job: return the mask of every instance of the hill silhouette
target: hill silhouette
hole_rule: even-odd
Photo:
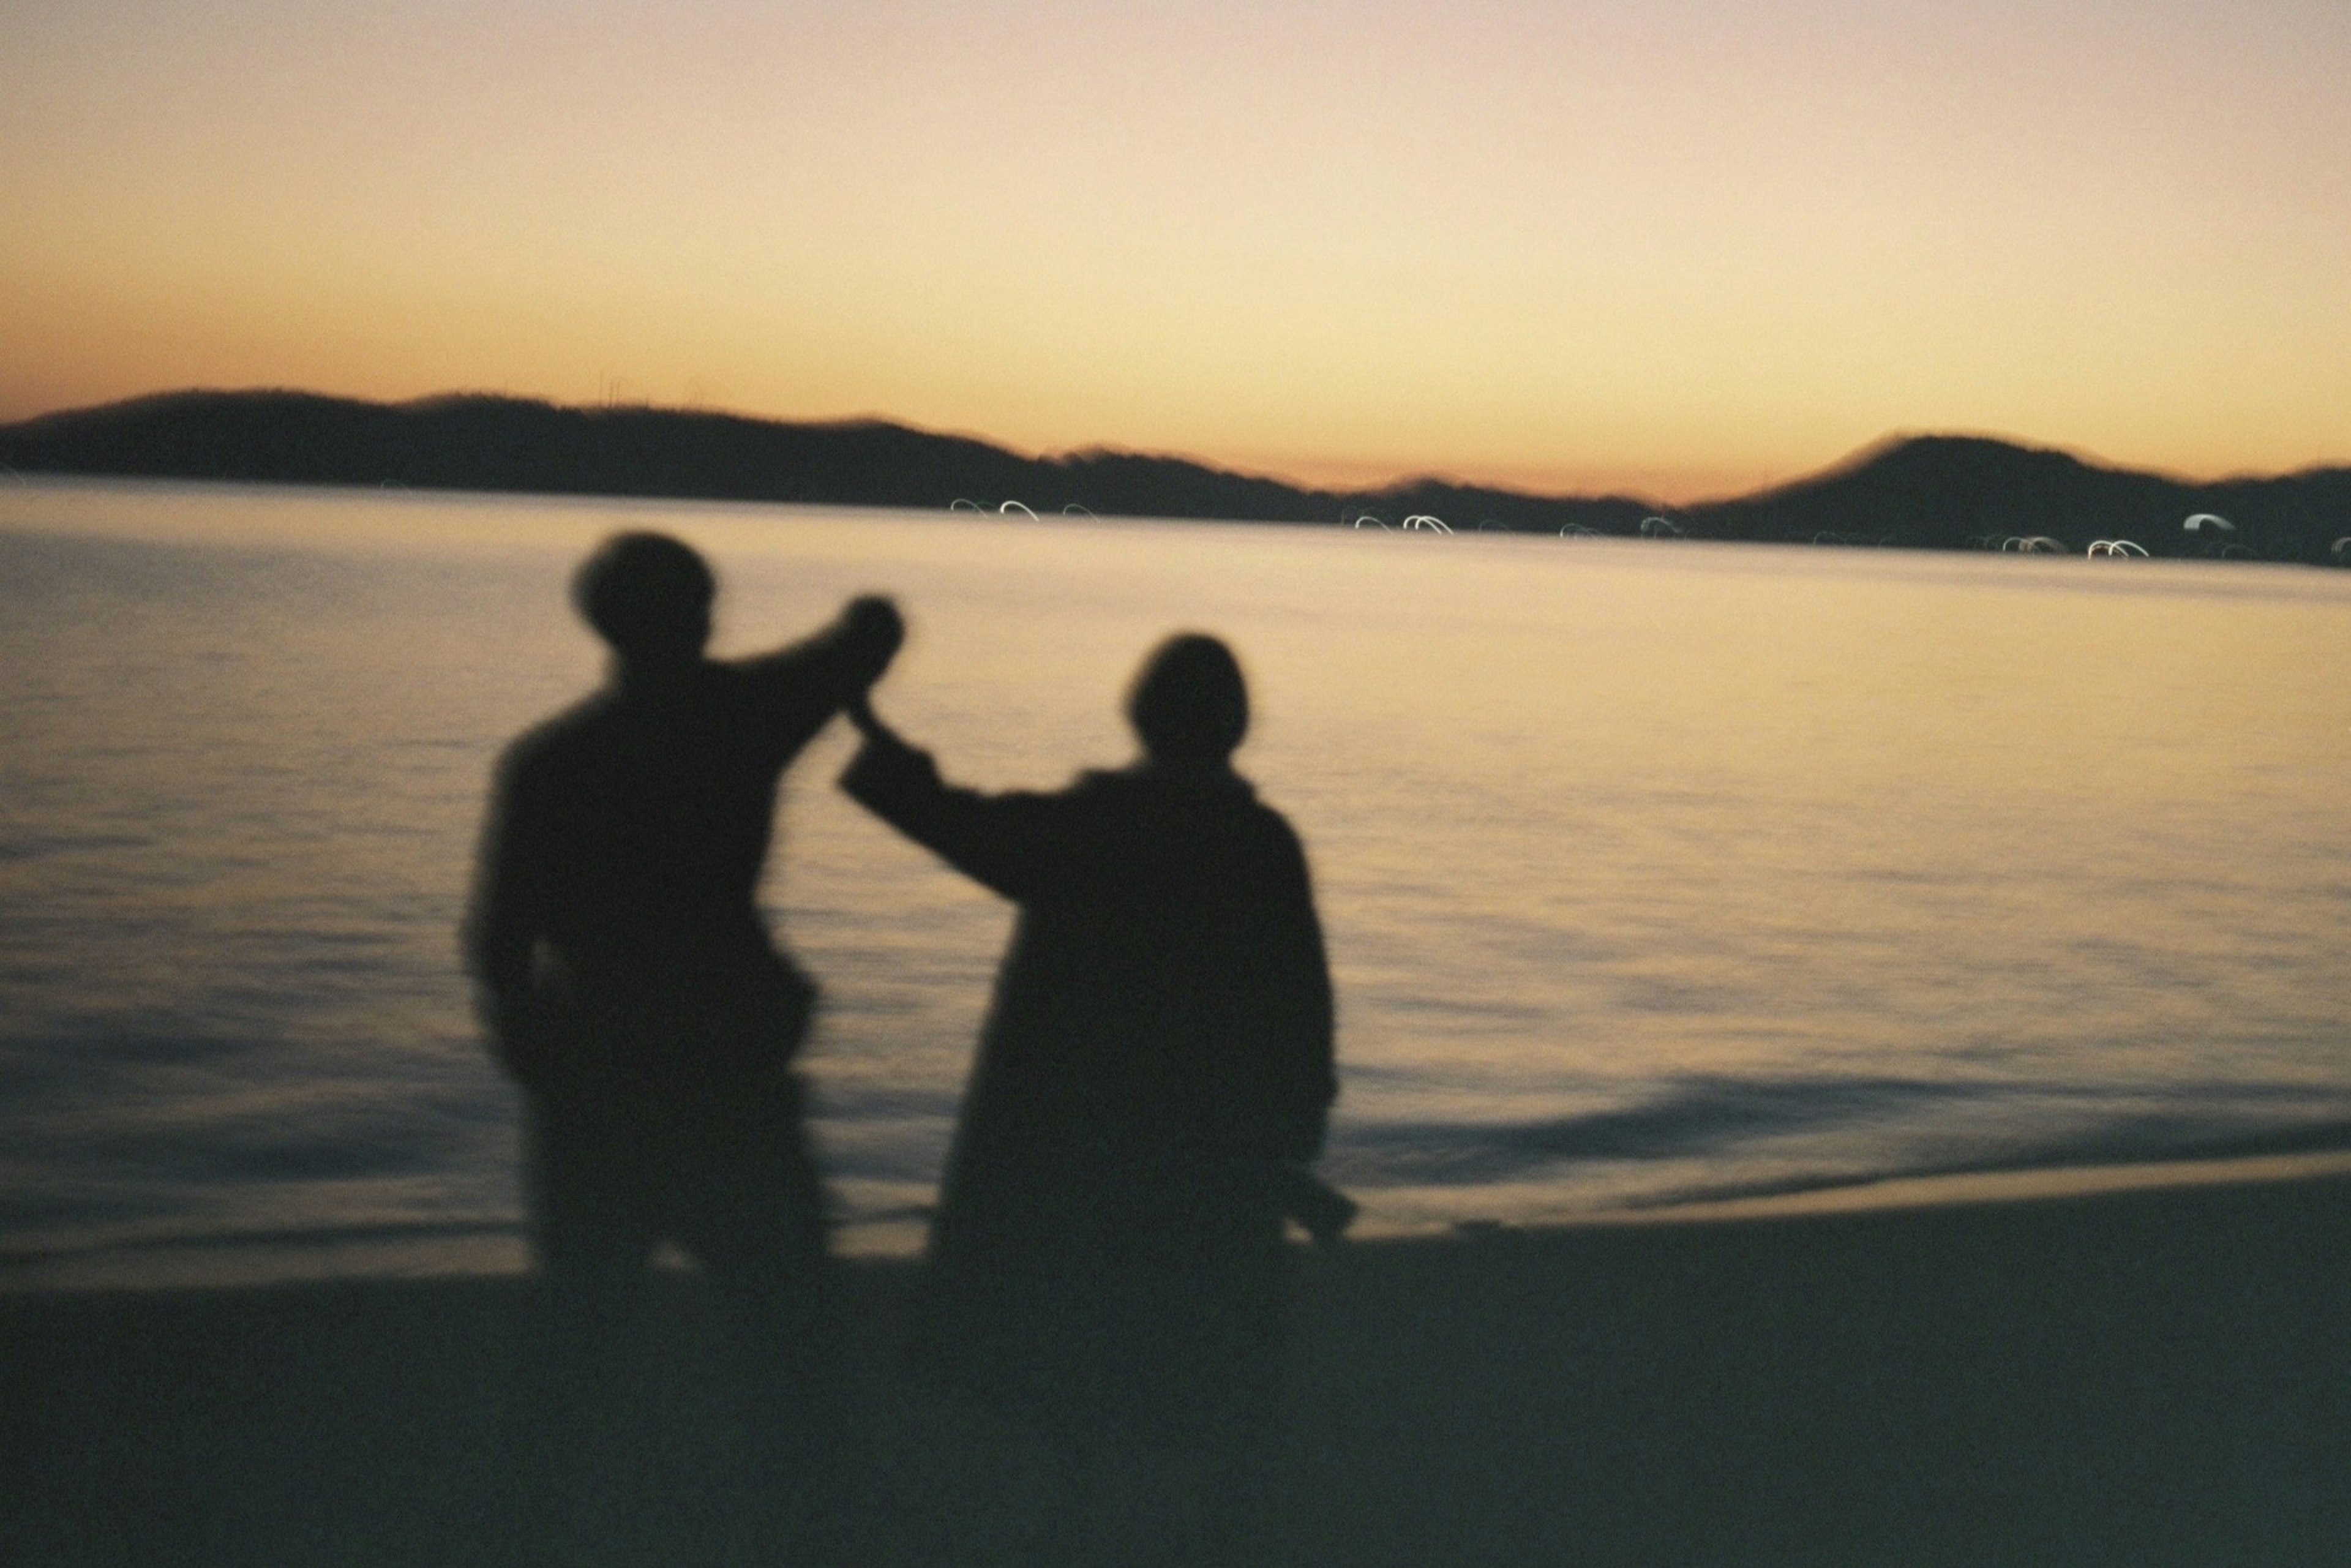
[[[1571,532],[1951,549],[2023,549],[2034,538],[2077,555],[2100,539],[2126,539],[2155,555],[2223,555],[2342,565],[2351,542],[2351,467],[2204,483],[2095,465],[2063,452],[1978,436],[1926,435],[1887,440],[1823,473],[1740,497],[1677,508],[1629,497],[1548,497],[1425,477],[1371,491],[1325,491],[1218,469],[1189,459],[1101,449],[1032,458],[982,441],[873,420],[810,423],[648,406],[577,406],[465,393],[391,405],[291,391],[171,392],[0,426],[0,463],[21,471],[284,483],[930,507],[1019,502],[1041,514],[1079,507],[1098,515],[1347,525],[1366,515],[1392,528],[1418,513],[1442,517],[1454,531]],[[2205,512],[2231,525],[2182,526]]]
[[[2192,483],[2153,473],[2097,465],[2060,451],[1973,436],[1915,436],[1884,443],[1822,474],[1752,496],[1697,508],[1707,533],[1719,538],[1882,545],[1932,549],[2016,549],[2043,538],[2079,554],[2098,539],[2127,539],[2158,555],[2222,555],[2333,563],[2335,540],[2351,533],[2351,468],[2314,469],[2286,476]],[[2186,528],[2189,518],[2208,514],[2225,522]]]

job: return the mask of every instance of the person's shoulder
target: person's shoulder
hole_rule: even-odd
[[[1079,772],[1061,791],[1040,798],[1062,801],[1076,809],[1091,812],[1124,813],[1164,810],[1172,800],[1164,781],[1144,767],[1131,766],[1123,768],[1088,769]]]
[[[1296,845],[1300,841],[1297,832],[1285,814],[1260,800],[1251,799],[1247,808],[1251,819],[1259,825],[1259,830],[1270,836]]]
[[[1121,820],[1132,813],[1134,795],[1121,774],[1114,770],[1083,770],[1060,789],[1018,789],[984,793],[990,810],[1004,817],[1019,819],[1083,834],[1089,825]]]
[[[733,722],[766,727],[786,717],[808,725],[819,724],[835,709],[841,697],[836,684],[803,644],[770,653],[706,662],[702,668],[696,697],[712,714],[729,717]]]
[[[1143,760],[1121,768],[1081,772],[1069,789],[1071,793],[1087,793],[1186,804],[1206,810],[1246,813],[1269,810],[1258,805],[1254,785],[1238,774],[1228,770],[1207,772],[1171,771]]]
[[[771,696],[779,690],[822,689],[827,684],[822,641],[803,641],[768,651],[723,658],[706,658],[701,667],[705,691]]]
[[[598,691],[530,726],[509,741],[499,756],[496,770],[501,777],[511,779],[551,769],[559,770],[592,744],[595,736],[606,724],[611,705],[610,694]]]
[[[791,677],[798,673],[790,659],[791,649],[781,652],[737,657],[705,659],[699,667],[699,677],[705,691],[745,692],[763,682]]]
[[[1145,762],[1124,768],[1082,772],[1064,793],[1067,799],[1110,811],[1133,812],[1188,823],[1218,835],[1295,844],[1298,838],[1282,814],[1260,801],[1251,782],[1237,773],[1227,771],[1203,775],[1170,774]]]
[[[1249,829],[1269,845],[1279,847],[1291,853],[1302,855],[1302,843],[1293,826],[1282,812],[1264,801],[1248,780],[1235,776],[1239,786],[1231,806],[1249,825]]]

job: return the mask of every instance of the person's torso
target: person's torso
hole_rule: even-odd
[[[1295,961],[1308,945],[1295,928],[1306,907],[1289,828],[1239,781],[1176,789],[1140,772],[1087,775],[1068,791],[1051,871],[1023,906],[991,1018],[989,1046],[1011,1120],[1058,1145],[1093,1143],[1123,1158],[1170,1147],[1249,1140],[1235,1130],[1285,1070],[1278,1021],[1299,1011],[1295,989],[1322,982]]]
[[[791,755],[765,732],[732,671],[714,664],[700,678],[654,702],[615,690],[601,693],[535,733],[526,765],[528,829],[545,886],[549,943],[565,963],[593,985],[648,985],[684,989],[765,959],[771,948],[755,898],[771,837],[780,776]]]

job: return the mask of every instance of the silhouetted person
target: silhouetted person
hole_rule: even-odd
[[[570,1406],[591,1382],[657,1244],[674,1240],[699,1260],[732,1306],[760,1400],[771,1406],[826,1377],[833,1340],[821,1191],[803,1138],[799,1089],[790,1067],[810,1022],[815,988],[772,941],[754,902],[784,769],[819,730],[886,669],[904,636],[898,614],[885,600],[856,600],[829,629],[778,653],[726,663],[705,658],[715,580],[696,552],[666,536],[627,532],[607,540],[578,570],[573,601],[613,653],[607,685],[517,739],[498,765],[465,942],[481,1014],[500,1062],[527,1093],[526,1165],[533,1243],[549,1301],[540,1364],[555,1372],[536,1392],[553,1406]]]
[[[1244,1479],[1276,1413],[1288,1307],[1282,1219],[1322,1143],[1333,1094],[1332,991],[1305,861],[1295,834],[1228,764],[1249,722],[1241,671],[1221,642],[1183,634],[1151,655],[1132,690],[1127,709],[1146,754],[1128,768],[1084,774],[1061,792],[986,795],[944,785],[933,763],[856,706],[851,713],[869,737],[841,782],[867,808],[1019,908],[949,1159],[926,1258],[913,1350],[917,1366],[950,1387],[1033,1416],[1080,1447],[1099,1426],[1211,1458],[1222,1485]]]

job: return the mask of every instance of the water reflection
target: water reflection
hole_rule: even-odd
[[[2351,1101],[2339,1044],[2351,1014],[2334,953],[2351,851],[2331,783],[2351,772],[2351,697],[2328,673],[2351,656],[2351,600],[2341,574],[1911,554],[1722,548],[1666,553],[1487,535],[1437,554],[1352,549],[1339,532],[426,497],[327,497],[153,486],[38,487],[0,516],[10,805],[0,842],[24,895],[6,902],[6,1128],[29,1184],[80,1198],[11,1225],[16,1247],[374,1223],[515,1223],[506,1093],[479,1062],[449,945],[487,759],[506,736],[596,678],[595,659],[545,586],[614,526],[657,518],[706,548],[734,585],[716,645],[743,649],[879,581],[927,606],[893,713],[987,789],[1058,787],[1073,765],[1127,755],[1113,699],[1135,652],[1176,621],[1207,615],[1249,653],[1261,706],[1252,756],[1315,851],[1349,1074],[1332,1155],[1366,1160],[1366,1226],[1528,1219],[1817,1171],[1880,1173],[2054,1144],[2135,1116],[2147,1096],[2238,1096],[2277,1126]],[[827,790],[785,800],[797,863],[768,908],[833,997],[810,1047],[814,1131],[857,1246],[911,1246],[930,1194],[1008,916]],[[1416,1126],[1447,1147],[1531,1122],[1641,1110],[1672,1080],[1945,1082],[1959,1074],[1986,1086],[1968,1118],[1833,1117],[1806,1146],[1731,1134],[1697,1155],[1560,1165],[1451,1183],[1374,1166]],[[319,1181],[198,1178],[188,1148],[285,1083],[327,1082],[413,1140],[412,1165]],[[78,1043],[113,1037],[205,1042],[182,1061],[84,1061]],[[2105,1103],[2052,1102],[2049,1083],[2097,1087]],[[847,743],[820,739],[811,769],[837,768]]]

